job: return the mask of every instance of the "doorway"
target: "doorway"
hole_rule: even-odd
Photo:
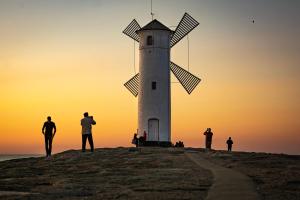
[[[148,139],[146,140],[153,141],[159,141],[159,120],[155,118],[152,118],[148,120]]]

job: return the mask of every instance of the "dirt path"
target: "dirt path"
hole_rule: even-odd
[[[239,172],[214,164],[203,158],[201,156],[198,151],[186,151],[185,154],[189,158],[199,166],[212,172],[214,177],[214,182],[208,193],[206,200],[242,200],[240,199],[247,200],[256,200],[260,199],[259,196],[255,190],[255,186],[250,178],[244,175]]]

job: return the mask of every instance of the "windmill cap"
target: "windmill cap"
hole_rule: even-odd
[[[143,27],[136,31],[136,33],[139,33],[140,31],[149,30],[164,30],[168,31],[173,32],[173,31],[164,25],[160,22],[157,20],[155,19]]]

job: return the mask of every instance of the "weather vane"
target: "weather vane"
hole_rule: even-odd
[[[153,20],[154,16],[154,14],[152,10],[152,0],[151,1],[151,12],[150,12],[152,20]]]

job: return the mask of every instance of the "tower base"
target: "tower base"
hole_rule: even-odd
[[[147,146],[151,147],[149,146],[156,147],[171,147],[172,145],[172,143],[171,142],[163,141],[145,141],[143,145],[143,146]]]

